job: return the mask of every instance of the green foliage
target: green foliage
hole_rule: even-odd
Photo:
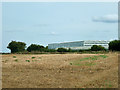
[[[81,90],[85,90],[83,87]]]
[[[98,55],[103,58],[107,58],[109,56],[103,55]]]
[[[44,47],[47,49],[48,49],[48,46]]]
[[[84,66],[89,66],[96,65],[96,63],[88,62],[87,62],[83,64],[82,65],[81,61],[86,61],[90,60],[91,61],[98,60],[98,58],[103,58],[104,59],[108,57],[109,56],[103,55],[97,55],[99,56],[86,57],[79,60],[78,60],[71,62],[70,61],[70,65],[75,65],[82,66],[86,65]]]
[[[69,47],[68,52],[72,52],[72,49],[70,48]]]
[[[113,40],[115,41],[111,41],[109,44],[109,50],[116,51],[120,51],[120,40]]]
[[[91,62],[86,62],[85,65],[88,66],[96,65],[96,63],[91,63],[93,62],[89,63]]]
[[[35,57],[32,57],[33,60]]]
[[[92,51],[104,51],[106,49],[100,45],[93,45],[91,48]]]
[[[13,60],[17,62],[18,62],[18,59]]]
[[[35,62],[39,60],[37,60],[32,60],[32,62]]]
[[[88,62],[87,62],[83,64],[79,63],[77,63],[74,65],[81,66],[91,66],[96,65],[96,63]]]
[[[27,45],[23,42],[20,42],[12,41],[8,44],[7,48],[11,50],[11,53],[20,52],[24,51],[26,46]]]
[[[54,49],[49,49],[45,48],[44,51],[45,52],[56,52],[56,50]]]
[[[35,51],[44,51],[45,47],[44,49],[44,46],[33,44],[31,44],[27,49],[28,52]]]
[[[58,52],[63,53],[69,52],[72,53],[95,53],[93,54],[101,53],[105,53],[109,51],[106,51],[104,47],[95,45],[92,46],[91,49],[86,49],[82,50],[84,49],[78,50],[74,50],[70,48],[69,49],[63,48],[58,48],[57,50],[53,49],[48,49],[48,46],[44,47],[45,46],[35,44],[31,44],[27,49],[25,49],[26,45],[24,42],[19,42],[14,41],[10,42],[7,48],[9,48],[11,51],[11,53],[25,54],[29,54],[33,53],[36,54],[40,53],[41,54],[45,53],[48,54],[49,52],[55,54],[60,53]],[[108,47],[111,49],[112,46]],[[120,50],[120,48],[118,49],[116,50]]]
[[[111,81],[109,81],[105,80],[105,86],[109,88],[111,88],[113,85],[112,86]]]
[[[16,58],[16,56],[13,56],[13,58]]]
[[[60,52],[67,52],[68,50],[64,48],[58,48],[57,51]]]
[[[26,60],[26,62],[30,62],[30,60]]]
[[[72,62],[69,64],[72,65]]]

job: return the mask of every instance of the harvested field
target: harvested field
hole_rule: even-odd
[[[117,88],[118,86],[118,54],[116,53],[111,53],[107,54],[12,54],[2,55],[2,88]]]

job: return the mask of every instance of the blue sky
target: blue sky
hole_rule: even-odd
[[[57,2],[59,3],[53,2],[34,2],[36,3],[30,2],[4,2],[2,6],[2,28],[3,42],[2,44],[3,52],[11,52],[6,48],[9,42],[13,41],[12,40],[25,42],[28,46],[31,44],[38,44],[46,46],[50,43],[65,42],[71,41],[90,40],[106,40],[117,39],[118,37],[118,25],[117,21],[118,17],[118,3],[116,2],[88,2]]]

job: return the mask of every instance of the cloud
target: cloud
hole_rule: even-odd
[[[50,35],[57,35],[57,33],[53,32],[51,32]]]
[[[46,32],[42,33],[38,33],[38,35],[49,36],[53,36],[60,35],[58,33],[54,32]]]
[[[95,22],[99,22],[110,23],[117,23],[118,21],[118,15],[116,14],[110,14],[112,15],[108,15],[97,17],[99,16],[95,16],[91,19]]]

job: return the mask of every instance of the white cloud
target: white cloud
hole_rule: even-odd
[[[56,33],[55,32],[51,32],[50,35],[56,35]]]
[[[116,14],[110,14],[112,15],[108,15],[97,17],[99,16],[95,16],[91,19],[95,22],[99,22],[112,23],[117,23],[118,21],[118,15]]]

